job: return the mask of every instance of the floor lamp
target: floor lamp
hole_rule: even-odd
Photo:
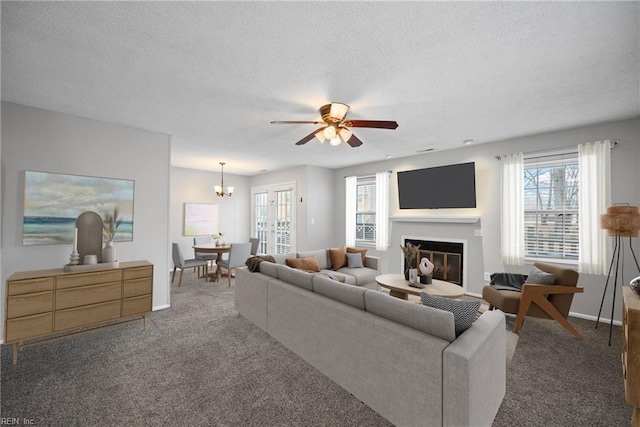
[[[638,214],[638,208],[634,206],[623,206],[615,205],[607,208],[607,213],[601,215],[601,228],[608,230],[608,235],[613,237],[614,243],[614,247],[610,265],[608,272],[607,277],[596,324],[597,329],[609,281],[615,264],[611,317],[609,335],[609,347],[611,344],[611,340],[613,321],[615,310],[615,305],[616,289],[619,276],[622,287],[624,268],[624,256],[623,237],[629,237],[629,247],[633,256],[636,266],[640,273],[640,267],[631,243],[631,237],[638,237],[640,226],[640,214]]]

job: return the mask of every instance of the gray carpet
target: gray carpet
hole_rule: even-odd
[[[601,324],[596,331],[595,322],[570,317],[570,321],[583,336],[583,340],[576,339],[556,322],[532,318],[527,318],[521,331],[517,347],[507,374],[507,393],[494,422],[495,427],[558,426],[629,426],[633,408],[625,403],[620,355],[621,351],[620,327],[614,326],[612,344],[608,346],[609,324]]]
[[[185,272],[182,288],[172,287],[171,308],[150,314],[145,333],[139,322],[124,325],[51,343],[30,347],[20,352],[18,365],[11,365],[11,346],[2,347],[2,386],[0,392],[2,417],[32,418],[38,426],[148,426],[169,425],[194,426],[268,426],[281,425],[304,426],[314,425],[337,426],[389,426],[387,421],[235,312],[233,308],[233,289],[228,289],[226,279],[219,284],[204,282]]]
[[[389,426],[387,421],[235,312],[233,308],[233,288],[229,289],[226,282],[208,284],[186,271],[182,288],[172,287],[171,308],[150,314],[146,332],[138,322],[25,349],[21,352],[18,365],[11,365],[11,346],[3,346],[1,354],[1,416],[32,419],[37,426],[134,426],[155,425],[230,426]],[[619,358],[619,329],[613,333],[616,340],[611,348],[606,347],[607,327],[594,332],[591,322],[574,322],[586,339],[579,342],[551,322],[527,319],[507,374],[507,394],[494,426],[590,425],[615,426],[628,425],[632,410],[624,403]]]

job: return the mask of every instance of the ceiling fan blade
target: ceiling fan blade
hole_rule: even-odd
[[[274,124],[310,124],[321,125],[325,124],[324,122],[320,121],[272,121],[269,123]]]
[[[324,128],[321,128],[314,131],[299,141],[294,144],[297,145],[303,145],[305,144],[314,138],[318,132],[322,130]]]
[[[348,140],[344,141],[353,148],[355,148],[363,144],[362,141],[353,134],[351,134],[351,136]]]
[[[344,125],[350,127],[363,127],[370,128],[391,129],[395,129],[398,127],[398,123],[394,121],[387,121],[365,120],[348,120],[348,122],[345,122]]]

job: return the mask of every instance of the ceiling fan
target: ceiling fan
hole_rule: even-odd
[[[355,136],[348,128],[352,127],[390,129],[396,129],[398,126],[397,122],[393,121],[359,120],[352,120],[346,119],[346,115],[350,107],[345,103],[334,103],[323,105],[319,110],[321,115],[322,121],[272,121],[271,124],[313,124],[322,126],[296,143],[296,145],[304,145],[315,137],[322,143],[326,140],[329,140],[331,145],[336,146],[343,141],[354,148],[362,145],[362,141]]]

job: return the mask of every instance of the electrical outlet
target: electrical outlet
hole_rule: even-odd
[[[484,272],[484,280],[488,282],[491,280],[490,275],[490,273],[488,272]]]

